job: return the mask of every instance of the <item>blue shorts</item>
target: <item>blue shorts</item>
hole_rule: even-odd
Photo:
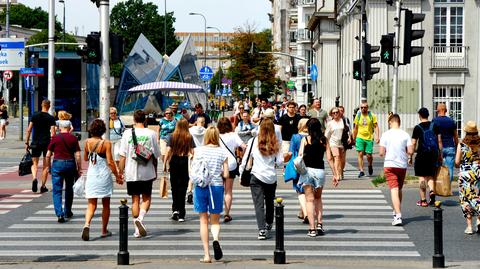
[[[297,185],[300,187],[304,187],[306,185],[311,185],[313,189],[322,188],[324,188],[323,187],[325,183],[325,174],[324,169],[319,169],[307,167],[307,173],[304,175],[300,175],[299,181]]]
[[[212,186],[203,188],[196,186],[194,190],[194,211],[198,213],[204,213],[208,212],[211,214],[218,214],[222,213],[223,209],[224,199],[224,186]]]

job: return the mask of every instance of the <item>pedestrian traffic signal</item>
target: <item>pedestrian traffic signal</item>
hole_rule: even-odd
[[[353,78],[356,80],[362,80],[361,76],[362,72],[361,68],[362,62],[362,60],[360,59],[353,61]]]
[[[381,50],[380,54],[381,60],[382,63],[386,63],[388,65],[393,65],[394,63],[394,45],[395,35],[394,33],[390,33],[386,35],[382,35],[381,41],[380,42],[381,46]]]
[[[391,6],[393,5],[393,0],[386,0],[386,3]]]
[[[379,73],[380,69],[379,67],[372,67],[371,65],[380,61],[380,57],[376,56],[372,56],[372,53],[374,53],[380,50],[380,46],[372,46],[368,43],[365,43],[365,52],[364,56],[365,64],[365,72],[366,80],[370,80],[373,76],[374,74]]]
[[[425,14],[419,13],[414,13],[410,10],[406,9],[402,11],[401,17],[403,22],[400,24],[404,26],[404,32],[401,31],[401,37],[400,41],[403,41],[403,48],[400,59],[403,64],[408,64],[411,62],[411,58],[423,54],[424,46],[412,46],[412,41],[423,38],[425,31],[422,29],[417,30],[413,30],[412,27],[414,24],[422,22],[425,18]]]
[[[124,41],[123,37],[114,33],[110,32],[110,41],[111,59],[111,63],[113,64],[123,62],[124,50]]]
[[[82,57],[82,60],[87,63],[96,64],[100,65],[101,63],[101,59],[100,38],[100,33],[98,32],[92,32],[87,36],[86,41],[87,45],[88,46],[77,49],[77,54]]]

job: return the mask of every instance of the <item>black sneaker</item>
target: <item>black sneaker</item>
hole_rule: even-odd
[[[369,176],[372,176],[373,172],[373,166],[368,166],[368,170]]]
[[[32,192],[34,192],[34,193],[38,191],[38,180],[36,179],[35,178],[32,182]]]
[[[358,177],[359,178],[363,177],[364,175],[365,177],[365,173],[362,171],[360,171]]]
[[[175,221],[178,221],[179,219],[179,213],[178,211],[174,211],[172,214],[171,219]]]
[[[435,206],[435,199],[436,201],[435,197],[435,193],[432,191],[430,191],[429,196],[430,199],[429,204],[431,206]]]
[[[42,193],[48,192],[48,188],[45,186],[41,186],[40,191]]]
[[[188,192],[187,195],[187,203],[191,205],[193,204],[193,194],[192,192]]]
[[[66,218],[70,219],[71,218],[72,218],[74,214],[71,212],[70,212],[66,214]]]
[[[272,230],[272,226],[273,228],[272,224],[266,224],[266,230],[268,231]]]
[[[324,231],[322,223],[318,223],[317,226],[317,235],[322,236],[325,234],[325,231]]]
[[[63,216],[59,216],[61,217],[58,217],[58,223],[65,223],[65,218]]]

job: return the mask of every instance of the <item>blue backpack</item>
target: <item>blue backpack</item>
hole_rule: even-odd
[[[419,125],[418,125],[422,131],[423,133],[422,150],[425,152],[438,152],[439,148],[438,144],[437,137],[433,130],[434,124],[435,123],[431,122],[429,128],[426,130]]]

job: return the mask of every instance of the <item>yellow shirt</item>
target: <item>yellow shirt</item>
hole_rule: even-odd
[[[368,114],[364,116],[364,115],[360,113],[360,116],[357,114],[354,121],[354,124],[358,126],[358,128],[357,137],[366,140],[373,140],[374,129],[374,125],[377,124],[377,118],[375,114],[371,112],[368,113],[371,115],[371,120],[369,115]]]

